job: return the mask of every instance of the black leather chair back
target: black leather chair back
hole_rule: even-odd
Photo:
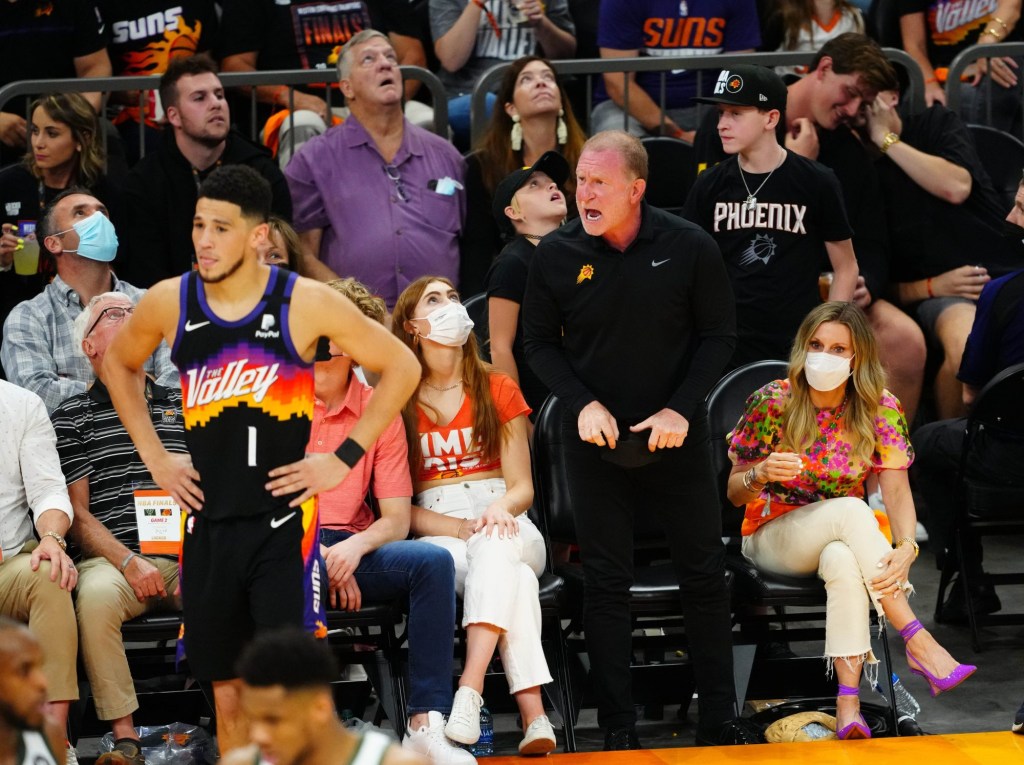
[[[1002,202],[1004,211],[1011,209],[1021,178],[1021,169],[1024,165],[1024,143],[1019,138],[987,125],[971,124],[967,126],[982,164]]]
[[[649,204],[677,214],[681,212],[696,176],[696,166],[693,146],[689,143],[673,137],[660,136],[643,138],[641,141],[648,153],[649,163],[649,174],[645,196]]]

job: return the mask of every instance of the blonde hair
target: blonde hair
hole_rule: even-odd
[[[82,148],[77,152],[74,162],[74,167],[69,186],[82,185],[90,188],[102,177],[105,163],[105,146],[99,134],[97,116],[91,105],[80,93],[52,93],[37,98],[29,107],[30,120],[37,109],[41,108],[54,121],[65,125],[70,129],[73,139]],[[35,163],[33,150],[30,145],[24,159],[24,164],[36,178],[42,179],[42,172]]]
[[[818,434],[817,411],[810,398],[810,389],[804,373],[808,343],[822,324],[832,322],[846,326],[850,330],[853,355],[851,378],[847,384],[845,430],[855,455],[869,463],[875,450],[876,431],[875,420],[885,384],[885,374],[878,357],[876,342],[864,312],[852,303],[831,301],[816,307],[805,317],[796,334],[790,356],[788,375],[790,386],[790,395],[783,409],[782,420],[784,439],[783,448],[800,453],[810,446]]]
[[[509,434],[501,425],[490,387],[491,366],[481,360],[475,335],[471,332],[464,346],[461,373],[465,393],[471,400],[473,433],[479,444],[485,461],[499,460],[502,441]],[[413,282],[401,293],[396,302],[392,318],[392,331],[416,356],[420,362],[422,371],[421,380],[425,379],[429,371],[417,336],[405,330],[405,324],[413,318],[418,303],[429,284],[433,282],[441,282],[454,289],[454,285],[449,279],[439,276],[423,276]],[[414,477],[422,461],[417,416],[418,396],[414,394],[403,409],[410,460]]]
[[[381,298],[372,294],[366,286],[352,277],[329,280],[324,284],[343,295],[353,302],[365,316],[383,325],[385,324],[387,314],[385,301]]]

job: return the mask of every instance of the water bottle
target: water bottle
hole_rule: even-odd
[[[891,676],[896,704],[898,722],[908,719],[915,720],[921,709],[917,701],[902,683],[899,677],[893,672]],[[873,689],[882,695],[888,704],[888,693],[877,681]]]
[[[494,741],[493,720],[491,714],[486,706],[480,707],[480,737],[477,742],[470,747],[470,751],[475,757],[490,756],[494,756]]]

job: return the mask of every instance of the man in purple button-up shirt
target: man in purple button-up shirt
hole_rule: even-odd
[[[397,58],[387,37],[371,29],[357,34],[346,44],[339,59],[339,81],[352,114],[343,124],[307,142],[284,170],[294,205],[293,223],[306,249],[298,268],[305,275],[324,280],[340,276],[354,276],[384,298],[390,310],[401,291],[420,275],[437,274],[456,280],[459,272],[459,238],[465,213],[464,162],[451,143],[408,122],[403,116],[401,100],[403,89]]]

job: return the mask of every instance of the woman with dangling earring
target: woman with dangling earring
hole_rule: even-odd
[[[546,151],[558,151],[567,161],[570,168],[570,178],[565,191],[571,197],[575,191],[574,171],[586,136],[573,115],[568,98],[552,65],[542,57],[528,56],[516,60],[508,68],[497,93],[498,100],[487,129],[466,161],[466,183],[467,214],[461,242],[462,260],[459,287],[468,297],[484,290],[487,271],[504,244],[502,233],[492,214],[492,199],[499,182],[514,170],[533,165]],[[570,216],[577,216],[575,205],[570,205]]]
[[[556,747],[555,733],[544,711],[541,686],[552,681],[541,644],[541,619],[538,578],[543,571],[547,553],[544,538],[525,513],[534,500],[526,417],[532,412],[513,379],[480,361],[469,317],[452,283],[443,277],[424,276],[411,283],[400,295],[393,310],[392,330],[418,357],[423,371],[419,388],[403,410],[414,488],[411,529],[415,537],[448,550],[453,559],[457,594],[463,597],[463,626],[466,630],[466,656],[444,735],[467,746],[479,741],[483,682],[496,649],[522,718],[523,736],[518,749],[524,755],[546,754]]]

